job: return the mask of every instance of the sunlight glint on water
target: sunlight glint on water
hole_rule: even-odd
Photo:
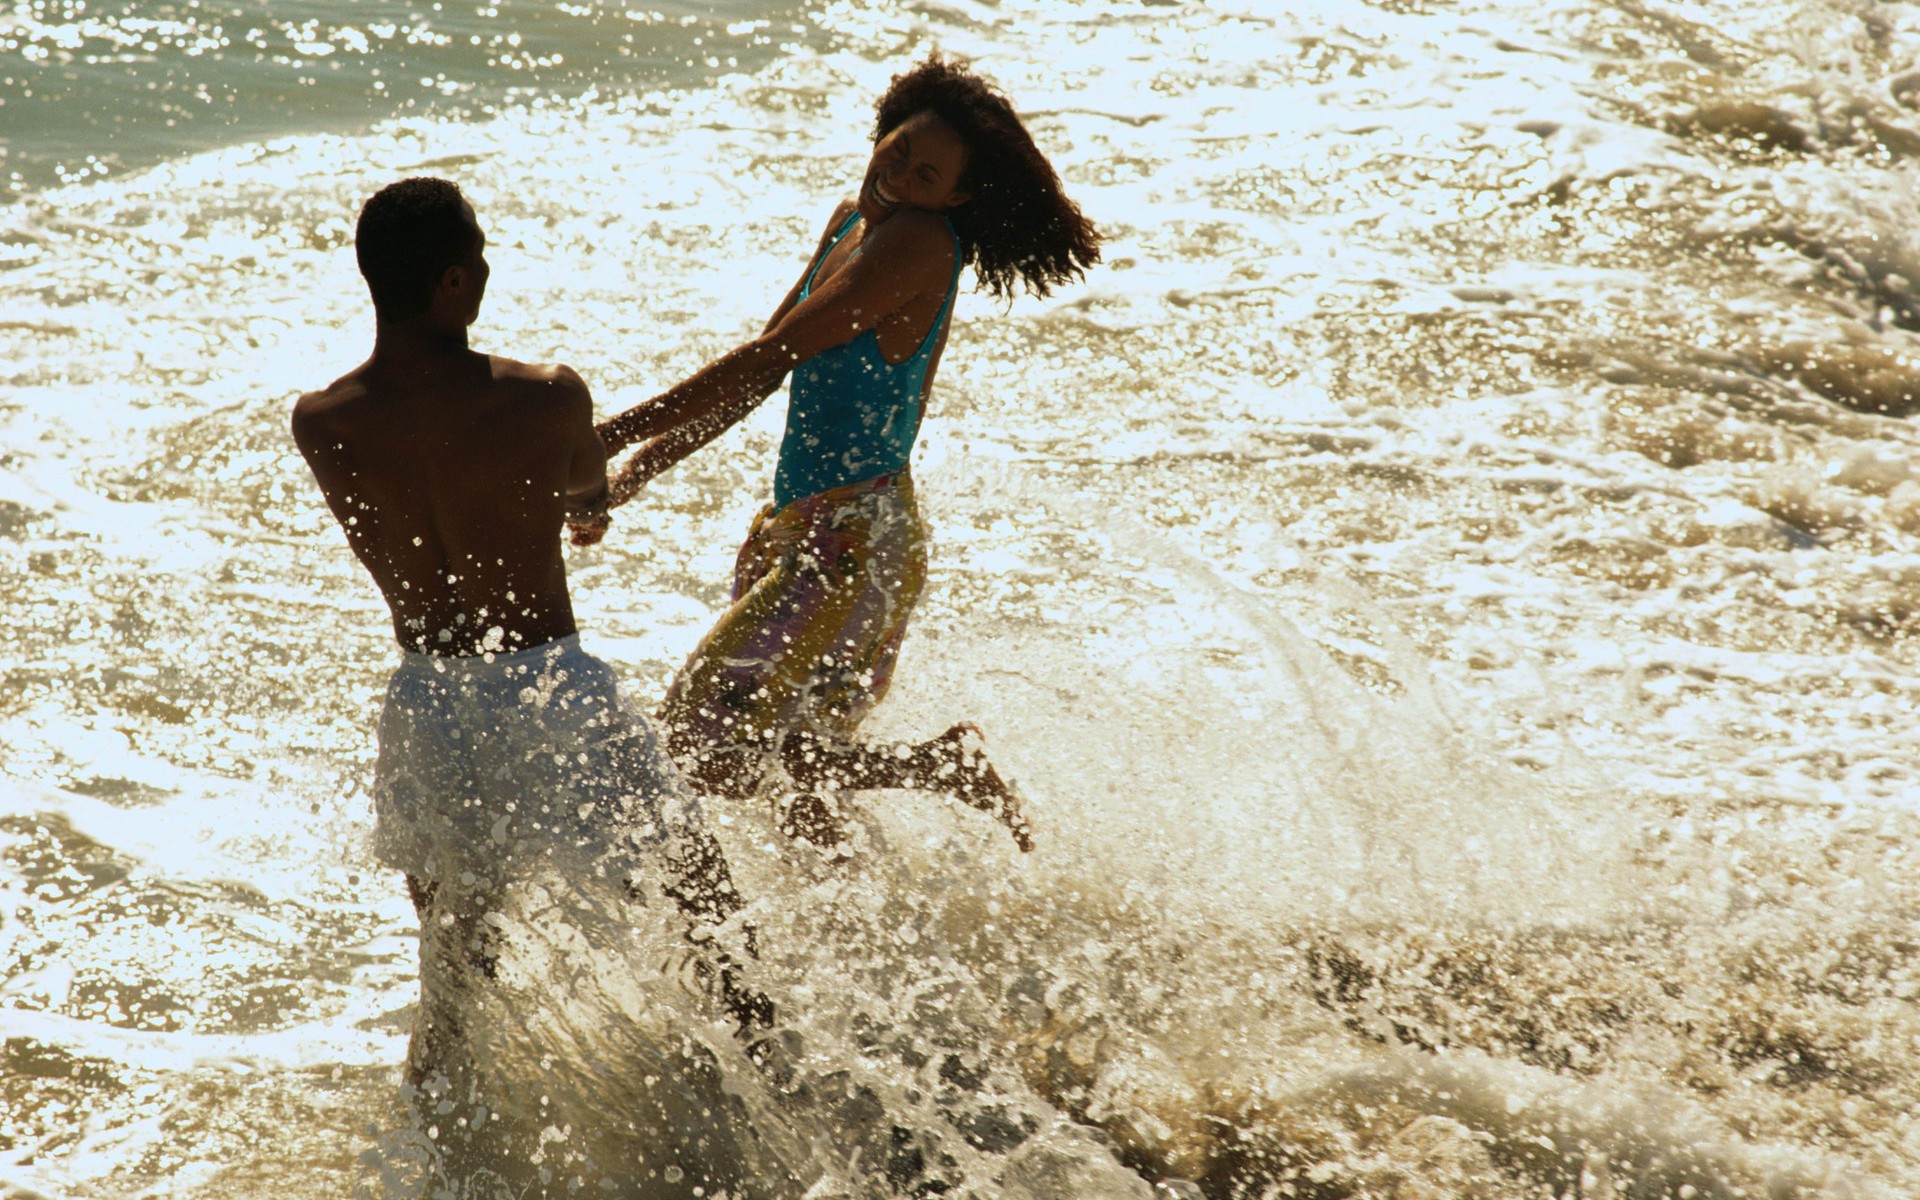
[[[746,1062],[619,907],[561,880],[528,886],[501,992],[474,996],[530,1121],[623,1111],[643,1062],[679,1033],[708,1045],[755,1194],[882,1195],[892,1127],[908,1131],[931,1179],[978,1197],[1129,1195],[1133,1171],[1207,1197],[1909,1196],[1920,1190],[1916,615],[1920,610],[1914,195],[1920,10],[1908,5],[1458,4],[849,4],[631,15],[605,7],[465,6],[382,33],[348,0],[270,21],[236,5],[216,52],[206,10],[126,13],[19,4],[0,32],[22,50],[0,108],[14,195],[0,222],[0,674],[0,1189],[54,1197],[417,1195],[427,1144],[398,1083],[417,987],[413,910],[367,851],[373,715],[393,653],[377,598],[345,552],[283,430],[291,397],[358,362],[371,326],[349,247],[354,206],[387,179],[425,170],[458,178],[488,226],[494,272],[479,345],[579,367],[606,414],[650,395],[759,327],[863,160],[868,104],[891,72],[932,45],[969,55],[1014,95],[1085,209],[1110,232],[1105,267],[1050,301],[964,298],[915,469],[937,539],[933,582],[875,733],[919,736],[972,716],[1028,795],[1043,847],[1021,862],[991,825],[911,793],[871,798],[856,860],[836,867],[777,842],[762,813],[721,812],[800,1081],[783,1092]],[[712,619],[743,526],[770,485],[778,402],[624,512],[608,545],[570,560],[588,642],[648,705]],[[581,1118],[552,1153],[646,1157],[623,1123]],[[417,102],[370,100],[375,69]],[[541,71],[501,64],[513,32]]]

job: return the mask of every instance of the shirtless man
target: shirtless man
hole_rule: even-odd
[[[466,332],[477,317],[489,276],[485,240],[472,208],[449,181],[419,178],[389,185],[365,204],[356,233],[357,258],[372,295],[377,325],[372,357],[327,387],[300,397],[293,411],[292,432],[356,555],[369,570],[391,609],[396,637],[405,651],[469,657],[539,646],[576,633],[558,532],[567,516],[601,509],[606,495],[605,450],[593,426],[588,388],[567,366],[527,364],[470,350]]]
[[[472,351],[466,339],[489,281],[484,234],[457,186],[444,180],[414,177],[384,188],[366,203],[356,229],[356,254],[376,311],[372,357],[327,387],[300,397],[292,413],[292,434],[353,550],[387,600],[403,659],[389,682],[379,728],[375,848],[382,861],[403,871],[421,917],[423,1002],[408,1061],[416,1083],[444,1065],[463,1039],[452,994],[494,975],[486,912],[518,867],[617,875],[632,890],[654,882],[701,926],[718,922],[740,907],[723,855],[681,792],[646,723],[620,704],[611,669],[579,648],[561,548],[562,524],[605,513],[606,451],[594,428],[588,388],[568,366],[527,364]],[[744,1025],[766,1023],[767,1002],[740,990],[722,956],[712,965],[727,1004]]]

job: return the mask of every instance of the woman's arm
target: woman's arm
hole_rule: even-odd
[[[761,339],[757,339],[726,354],[667,391],[598,425],[598,430],[612,455],[635,443],[658,437],[720,411],[732,411],[731,419],[714,430],[714,437],[747,414],[778,387],[790,366]]]
[[[813,255],[809,260],[807,268],[796,279],[792,287],[763,327],[762,335],[770,333],[796,304],[808,280],[817,270],[842,227],[856,209],[855,201],[847,199],[837,205],[820,237]]]
[[[667,403],[667,394],[663,394],[625,411],[599,425],[599,431],[610,455],[616,455],[631,445],[657,437],[671,430],[682,416]],[[763,337],[774,329],[798,301],[800,294],[841,227],[856,207],[851,200],[843,200],[836,208],[820,237],[813,255],[762,330]],[[740,419],[750,407],[733,419]]]
[[[776,389],[793,366],[859,335],[930,289],[945,290],[952,271],[954,247],[943,221],[931,213],[901,212],[872,229],[857,255],[803,299],[786,306],[763,335],[727,354],[668,391],[600,427],[609,445],[652,439],[615,477],[613,503],[621,503],[652,478],[729,429]]]
[[[790,368],[782,356],[757,340],[730,353],[684,383],[657,398],[664,410],[679,403],[688,407],[691,415],[665,425],[617,470],[609,473],[611,507],[627,502],[651,480],[733,427],[776,390]],[[699,393],[690,400],[675,395],[683,389]]]

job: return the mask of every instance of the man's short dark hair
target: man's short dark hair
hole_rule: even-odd
[[[365,203],[358,218],[354,245],[359,268],[367,283],[377,315],[385,320],[405,320],[425,312],[446,269],[468,261],[477,249],[476,232],[463,210],[463,195],[453,182],[433,177],[410,177],[382,188]]]

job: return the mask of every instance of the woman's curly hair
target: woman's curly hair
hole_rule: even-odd
[[[961,242],[962,264],[972,263],[982,286],[1001,299],[1011,299],[1016,279],[1042,298],[1055,286],[1083,276],[1085,268],[1099,262],[1101,234],[1065,194],[1056,172],[1038,148],[1007,98],[962,62],[935,55],[895,78],[876,104],[875,142],[921,111],[933,111],[957,131],[968,148],[967,166],[958,186],[973,193],[968,201],[948,213]]]

